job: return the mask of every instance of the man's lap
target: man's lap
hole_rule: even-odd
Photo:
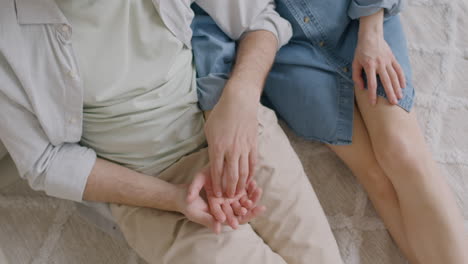
[[[194,258],[201,263],[239,263],[243,256],[252,262],[273,263],[302,263],[304,257],[325,257],[321,263],[339,263],[339,253],[322,209],[310,185],[299,160],[282,129],[278,125],[276,117],[272,111],[262,106],[259,112],[259,159],[255,176],[258,183],[265,191],[261,203],[267,205],[267,213],[235,231],[225,226],[222,235],[215,235],[211,230],[189,221],[181,214],[151,209],[115,205],[111,206],[113,214],[129,244],[145,259],[153,263],[177,263],[186,262],[195,263]],[[160,178],[175,184],[190,183],[192,176],[208,163],[208,154],[206,148],[181,159],[161,174]],[[295,240],[294,248],[290,246],[289,239]],[[216,261],[216,256],[224,259]]]

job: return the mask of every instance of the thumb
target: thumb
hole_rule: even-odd
[[[196,217],[196,222],[201,225],[202,225],[214,231],[214,232],[218,234],[220,233],[221,225],[219,222],[217,222],[211,214],[204,212],[200,212]]]
[[[188,191],[187,202],[190,203],[194,201],[199,195],[201,190],[205,184],[206,180],[206,176],[204,173],[204,171],[200,171],[202,172],[197,173],[194,178],[192,182],[189,186]]]

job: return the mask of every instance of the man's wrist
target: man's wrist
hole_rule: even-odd
[[[187,196],[186,187],[185,187],[181,185],[173,185],[172,197],[174,198],[170,199],[174,202],[172,206],[173,210],[171,211],[178,212],[184,214],[184,209],[186,204]]]
[[[163,181],[156,178],[154,179],[159,181],[157,189],[155,187],[154,193],[156,193],[158,189],[164,188],[164,200],[160,199],[161,198],[154,197],[154,199],[150,198],[154,202],[150,207],[166,211],[181,212],[183,208],[183,203],[185,200],[185,189],[182,185],[178,185]],[[162,194],[158,194],[159,196]],[[163,185],[160,184],[163,183]]]
[[[234,100],[240,102],[244,105],[256,105],[259,103],[261,94],[262,92],[262,88],[255,84],[250,83],[242,80],[230,79],[226,85],[223,93],[221,99],[225,99]]]

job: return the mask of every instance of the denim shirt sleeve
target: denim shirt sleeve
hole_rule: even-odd
[[[351,0],[350,5],[348,9],[348,14],[351,19],[357,19],[364,16],[368,16],[373,14],[377,12],[381,9],[384,9],[385,18],[396,15],[402,10],[403,6],[403,0]]]
[[[51,196],[81,202],[87,179],[95,163],[96,155],[93,150],[82,146],[76,143],[65,143],[57,145],[51,144],[28,102],[27,97],[13,71],[3,59],[0,52],[0,91],[0,138],[14,161],[21,177],[27,180],[32,189],[44,191]]]
[[[217,25],[211,17],[197,6],[193,5],[192,7],[195,13],[195,17],[192,24],[193,34],[192,45],[197,75],[197,79],[199,106],[203,111],[210,110],[216,105],[221,95],[227,80],[229,77],[236,54],[236,42],[227,36]]]

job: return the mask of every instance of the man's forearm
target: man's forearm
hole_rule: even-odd
[[[88,178],[87,184],[83,195],[83,199],[89,201],[114,203],[134,206],[155,208],[168,211],[178,211],[178,199],[180,199],[180,189],[175,185],[153,177],[136,172],[122,166],[101,159],[97,159],[96,163],[91,173]]]

